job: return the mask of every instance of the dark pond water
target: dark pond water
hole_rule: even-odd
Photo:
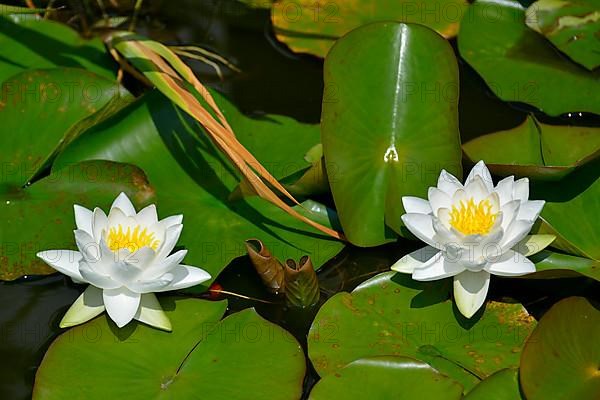
[[[268,12],[252,10],[232,1],[202,1],[182,0],[175,2],[158,2],[140,22],[141,32],[169,44],[197,44],[222,54],[243,70],[240,74],[224,69],[226,79],[222,83],[212,69],[196,61],[190,62],[201,80],[223,91],[244,111],[251,114],[272,113],[289,115],[301,121],[318,123],[323,89],[321,60],[308,56],[295,55],[273,39]],[[83,289],[59,274],[46,277],[26,277],[13,282],[0,282],[0,399],[17,400],[30,398],[35,372],[48,346],[59,333],[58,323],[66,310]],[[225,290],[272,302],[271,304],[229,297],[230,312],[254,306],[261,315],[289,330],[304,344],[310,323],[318,308],[295,310],[286,308],[282,301],[269,295],[245,258],[234,261],[217,280]],[[460,124],[464,140],[484,133],[516,126],[530,110],[523,106],[504,104],[490,94],[481,80],[469,67],[461,63],[461,79]],[[352,290],[358,284],[379,272],[387,270],[394,261],[418,244],[400,243],[373,249],[348,248],[322,268],[319,275],[322,290],[321,303],[335,292]],[[496,279],[490,295],[497,299],[506,298],[509,293],[527,307],[537,317],[558,299],[572,295],[599,296],[598,284],[588,279],[571,279],[552,282]],[[318,378],[312,371],[305,381],[307,392]],[[599,123],[586,117],[572,116],[582,122],[594,124]],[[570,120],[566,117],[561,119],[563,123]]]

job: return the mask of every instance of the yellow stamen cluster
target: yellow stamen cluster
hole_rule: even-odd
[[[476,205],[472,197],[467,201],[461,201],[459,209],[453,205],[450,214],[450,225],[452,226],[460,232],[467,235],[476,234],[487,234],[492,228],[497,217],[497,213],[492,213],[492,206],[489,200],[482,200]]]
[[[146,228],[140,231],[141,227],[137,225],[132,232],[129,226],[125,232],[119,223],[118,230],[114,227],[110,228],[107,238],[107,244],[110,250],[115,251],[122,249],[127,249],[132,252],[134,252],[144,247],[149,247],[156,250],[160,242],[154,238],[154,233],[149,233]]]

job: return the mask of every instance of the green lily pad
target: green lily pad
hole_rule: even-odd
[[[143,172],[135,166],[105,161],[91,161],[72,165],[24,188],[4,185],[0,186],[0,219],[3,223],[0,233],[0,279],[5,280],[15,279],[23,275],[38,274],[48,274],[57,272],[36,256],[38,251],[54,249],[68,249],[77,250],[73,233],[75,222],[73,205],[78,204],[88,208],[100,207],[108,209],[118,194],[124,191],[139,206],[145,205],[153,199],[154,193]]]
[[[116,81],[108,80],[88,71],[66,68],[43,70],[30,70],[17,74],[2,83],[2,96],[0,100],[0,124],[2,131],[0,138],[0,146],[4,149],[0,155],[0,161],[3,167],[2,185],[25,185],[43,169],[57,152],[77,136],[82,130],[81,124],[87,125],[84,120],[100,112],[103,108],[121,97],[120,88]]]
[[[271,17],[277,39],[290,47],[293,51],[313,54],[323,58],[338,39],[354,29],[371,23],[385,21],[395,21],[409,23],[422,24],[436,31],[447,38],[456,36],[460,22],[468,6],[468,2],[464,0],[427,0],[416,3],[409,0],[379,0],[375,2],[368,0],[349,0],[338,2],[334,2],[326,0],[278,0],[272,5]]]
[[[543,180],[559,180],[572,172],[578,167],[600,156],[600,128],[577,126],[560,126],[543,124],[530,115],[522,124],[512,129],[480,136],[462,145],[466,155],[474,162],[484,159],[488,167],[492,173],[502,176],[515,175],[519,177],[526,177]]]
[[[278,115],[267,115],[252,117],[246,116],[221,94],[215,91],[210,91],[223,113],[234,129],[237,138],[276,179],[281,180],[312,167],[312,163],[304,159],[307,153],[320,143],[320,126],[316,124],[308,124],[299,122],[292,118]]]
[[[494,93],[502,100],[520,102],[533,105],[545,113],[554,116],[569,112],[587,112],[600,114],[600,70],[590,72],[558,53],[552,44],[541,35],[527,27],[525,10],[517,0],[478,0],[468,8],[462,21],[458,39],[458,45],[461,56],[480,74]]]
[[[527,25],[534,30],[542,34],[560,50],[576,62],[590,70],[600,66],[600,6],[596,0],[538,0],[527,9]]]
[[[342,400],[361,399],[367,394],[370,399],[388,399],[397,398],[399,393],[406,399],[415,399],[420,398],[442,400],[461,400],[463,389],[461,385],[449,378],[441,374],[427,364],[407,357],[382,356],[361,359],[354,361],[343,368],[336,374],[329,375],[320,380],[311,391],[309,400],[325,400],[338,399]]]
[[[531,261],[535,263],[537,273],[530,274],[516,278],[529,279],[548,279],[574,277],[585,276],[600,281],[600,262],[586,258],[559,253],[547,250],[544,250],[534,255],[528,257]]]
[[[461,153],[457,119],[458,75],[456,60],[451,46],[437,34],[424,26],[387,22],[371,24],[355,30],[336,43],[325,61],[325,85],[338,88],[336,102],[323,101],[322,139],[330,185],[342,226],[349,241],[360,246],[375,246],[395,239],[396,235],[386,225],[401,234],[402,196],[408,195],[426,197],[428,187],[435,186],[441,169],[446,169],[456,175],[461,176]]]
[[[600,227],[595,216],[600,215],[600,178],[598,171],[600,160],[596,160],[581,167],[558,184],[554,182],[535,182],[531,189],[532,193],[531,197],[546,200],[541,216],[542,223],[539,233],[547,233],[556,235],[557,239],[553,242],[552,246],[573,254],[600,261]]]
[[[387,271],[363,283],[351,293],[339,293],[328,300],[318,313],[312,326],[308,338],[310,358],[317,372],[323,377],[337,373],[348,363],[361,358],[386,355],[413,357],[425,361],[442,373],[459,382],[467,390],[500,369],[517,367],[523,342],[535,326],[535,322],[519,304],[511,304],[488,302],[485,311],[481,310],[471,321],[463,317],[448,298],[451,286],[449,281],[423,282],[413,281],[410,276]]]
[[[281,181],[289,192],[296,196],[307,196],[328,191],[328,187],[324,171],[324,167],[321,163],[321,156],[313,160],[321,147],[321,139],[320,126],[316,124],[301,123],[289,117],[277,115],[267,115],[252,117],[246,116],[221,94],[215,91],[210,91],[227,119],[233,122],[237,138],[275,178]],[[242,195],[255,195],[250,186],[244,182],[235,188],[233,198],[238,198]]]
[[[597,339],[600,335],[600,310],[583,297],[571,297],[558,302],[544,315],[525,345],[521,359],[520,380],[523,391],[528,400],[544,400],[548,399],[565,400],[571,399],[584,400],[596,400],[600,391],[600,372],[599,368],[600,352],[600,343]]]
[[[64,333],[55,340],[46,353],[36,375],[33,400],[46,400],[72,398],[99,399],[179,399],[206,398],[285,400],[296,400],[300,398],[305,368],[305,362],[302,349],[291,335],[279,327],[264,320],[251,308],[230,316],[219,322],[228,303],[188,299],[165,298],[161,303],[173,325],[173,333],[163,332],[135,322],[120,330],[104,315]]]
[[[140,167],[145,171],[156,190],[158,212],[163,216],[183,213],[184,217],[184,229],[179,243],[190,250],[185,263],[201,267],[209,272],[214,279],[232,259],[246,254],[245,240],[252,238],[260,239],[273,255],[282,260],[289,258],[297,259],[306,254],[310,255],[317,268],[341,251],[343,244],[320,233],[288,215],[278,208],[256,197],[235,201],[228,201],[229,194],[240,182],[239,176],[226,158],[214,146],[198,124],[178,109],[159,92],[153,90],[102,124],[88,131],[70,145],[58,158],[53,168],[57,169],[81,160],[102,159],[131,163]],[[236,132],[236,119],[229,119],[230,124]],[[219,98],[220,105],[223,105],[224,98]]]
[[[26,18],[21,18],[14,20],[8,17],[0,16],[0,82],[18,73],[30,68],[40,69],[45,68],[64,67],[81,68],[97,74],[105,78],[114,80],[116,76],[116,64],[106,51],[103,42],[98,38],[88,40],[83,38],[75,31],[64,24],[55,21]]]
[[[464,398],[464,400],[524,400],[520,393],[520,390],[517,369],[511,368],[500,370],[484,380],[472,389]]]

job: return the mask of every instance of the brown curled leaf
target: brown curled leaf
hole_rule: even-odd
[[[259,239],[248,239],[245,242],[250,259],[253,265],[267,289],[271,292],[277,294],[284,292],[285,286],[285,278],[284,269],[280,261],[271,254],[270,252]]]

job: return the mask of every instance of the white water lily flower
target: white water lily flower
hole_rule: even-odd
[[[544,201],[529,199],[529,183],[527,177],[516,181],[513,176],[503,179],[494,187],[490,173],[482,160],[474,166],[463,185],[452,175],[444,170],[440,174],[437,186],[429,189],[428,200],[412,197],[403,197],[403,206],[407,213],[402,216],[403,223],[416,237],[429,245],[405,256],[391,267],[395,271],[412,274],[413,280],[428,281],[454,277],[454,298],[460,312],[470,319],[483,304],[487,295],[491,274],[503,276],[516,276],[536,272],[535,266],[526,256],[536,253],[551,242],[554,237],[550,235],[527,236],[544,205]]]
[[[74,206],[76,226],[75,239],[79,251],[63,250],[49,250],[40,252],[36,255],[60,272],[69,276],[76,282],[91,284],[69,309],[59,325],[64,328],[83,323],[97,316],[105,310],[118,327],[123,327],[134,319],[165,330],[171,330],[171,326],[154,293],[191,287],[210,279],[210,275],[202,269],[181,264],[187,252],[183,250],[170,254],[177,242],[183,227],[181,215],[171,216],[159,221],[155,205],[149,205],[138,213],[127,196],[123,192],[113,201],[108,217],[103,210],[96,208],[92,211],[78,205]]]

